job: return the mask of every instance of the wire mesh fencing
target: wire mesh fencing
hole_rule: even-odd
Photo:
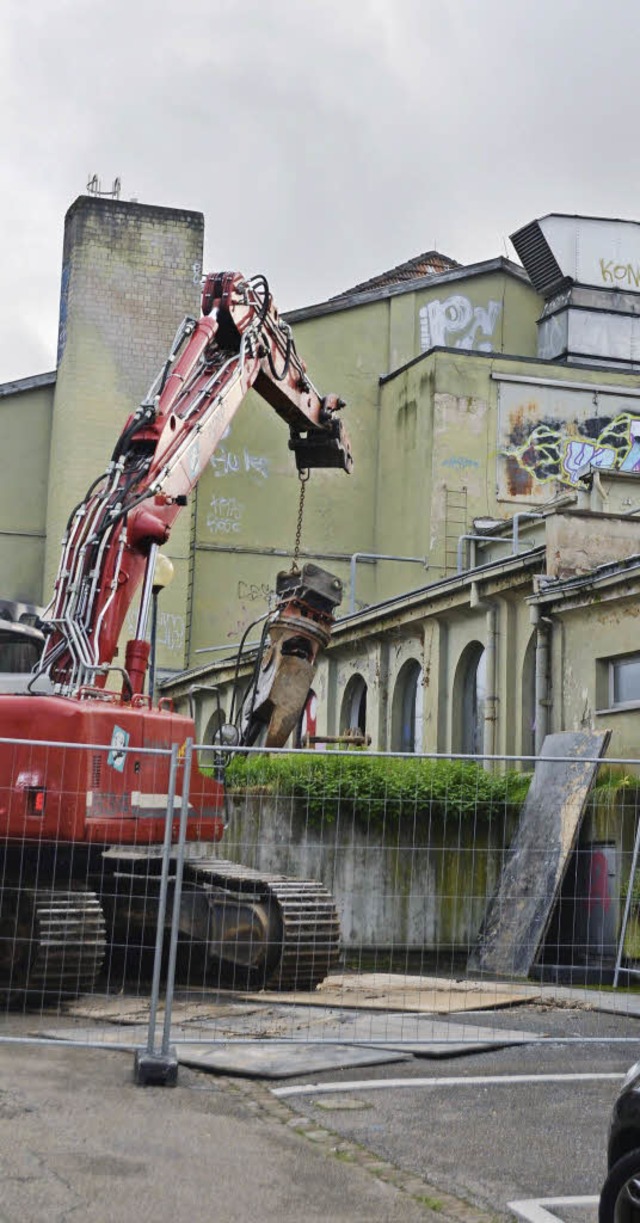
[[[640,869],[639,856],[640,761],[602,761],[599,756],[550,754],[537,759],[404,756],[363,751],[270,751],[190,745],[149,751],[113,734],[107,744],[0,740],[0,1038],[61,1039],[158,1051],[301,1043],[452,1050],[467,1046],[540,1039],[635,1040],[640,1007]],[[570,1026],[551,1020],[552,1009],[571,1011]],[[612,1034],[610,1011],[622,1022]]]
[[[164,857],[169,862],[169,838],[178,835],[180,808],[177,752],[129,746],[127,733],[117,727],[108,743],[81,744],[62,741],[0,739],[0,1003],[5,1020],[0,1035],[14,1039],[69,1036],[84,1043],[118,1040],[130,1045],[148,1023],[158,924],[166,928],[160,912]],[[122,999],[122,1019],[140,1029],[104,1031],[95,1023],[116,996]]]

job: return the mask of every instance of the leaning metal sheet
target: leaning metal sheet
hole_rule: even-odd
[[[610,736],[610,731],[553,734],[546,738],[522,812],[518,829],[512,842],[496,895],[491,903],[469,963],[470,970],[498,976],[525,977],[530,973],[548,926],[554,904],[558,898],[571,851],[575,846],[588,795],[595,780],[599,759],[604,755]]]

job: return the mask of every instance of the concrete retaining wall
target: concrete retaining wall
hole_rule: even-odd
[[[238,800],[229,799],[229,826],[219,854],[262,870],[321,880],[333,891],[340,914],[345,949],[393,947],[432,951],[453,948],[468,951],[476,936],[485,911],[487,898],[493,893],[516,821],[474,821],[472,816],[458,817],[456,813],[430,818],[428,811],[403,822],[401,828],[366,831],[337,815],[318,829],[309,825],[302,802],[288,798],[254,795]]]

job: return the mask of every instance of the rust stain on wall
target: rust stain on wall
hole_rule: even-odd
[[[525,469],[519,466],[516,458],[511,455],[506,456],[507,476],[507,483],[509,494],[514,497],[531,494],[533,483],[532,473]]]
[[[532,401],[527,404],[520,404],[509,412],[509,437],[512,444],[516,446],[525,444],[533,426],[531,420],[537,420],[538,406],[536,402]]]

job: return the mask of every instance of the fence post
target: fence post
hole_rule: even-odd
[[[170,1037],[179,926],[185,847],[189,806],[190,783],[193,752],[193,738],[187,738],[185,751],[181,808],[174,887],[169,956],[165,996],[165,1016],[161,1052],[161,1056],[169,1058],[170,1054]]]
[[[162,859],[162,866],[158,907],[156,936],[148,1031],[146,1048],[135,1050],[134,1077],[137,1084],[142,1086],[153,1085],[174,1086],[177,1082],[178,1063],[175,1050],[171,1051],[163,1038],[161,1049],[155,1050],[155,1037],[159,997],[167,900],[178,763],[178,744],[173,744],[171,752],[170,769]],[[183,807],[185,792],[188,800],[189,785],[187,779],[185,758],[185,783],[183,787]],[[169,982],[167,982],[167,1006],[169,998]],[[187,748],[189,753],[192,741],[188,741]],[[191,759],[189,754],[189,775]],[[181,806],[181,830],[182,826],[182,810]]]

